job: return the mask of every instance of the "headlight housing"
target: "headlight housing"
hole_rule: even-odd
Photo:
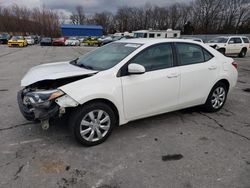
[[[23,100],[24,104],[29,105],[35,106],[38,107],[49,107],[52,101],[59,97],[64,95],[64,94],[61,90],[55,89],[53,90],[39,91],[31,92],[27,92],[24,96]]]

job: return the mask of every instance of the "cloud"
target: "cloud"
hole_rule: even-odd
[[[70,12],[74,11],[75,7],[79,5],[83,6],[86,14],[93,14],[97,12],[106,11],[115,12],[119,6],[141,6],[145,5],[145,3],[151,2],[152,5],[164,6],[177,2],[190,2],[191,0],[156,0],[152,2],[153,1],[145,0],[2,0],[2,4],[7,6],[13,4],[17,4],[22,6],[26,6],[31,8],[36,7],[40,7],[44,6],[48,8],[59,10],[64,10],[68,12]]]

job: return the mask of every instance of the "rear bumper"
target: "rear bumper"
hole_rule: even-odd
[[[59,113],[59,106],[54,102],[52,102],[51,106],[48,108],[43,108],[27,107],[23,102],[23,92],[22,90],[18,92],[17,97],[18,104],[20,111],[25,118],[30,121],[34,120],[38,120],[42,121],[47,120],[54,117],[57,117]]]

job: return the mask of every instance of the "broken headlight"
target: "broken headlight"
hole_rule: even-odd
[[[34,107],[37,107],[46,108],[50,106],[52,101],[57,98],[65,94],[60,90],[55,89],[55,90],[37,91],[32,92],[28,92],[24,94],[23,102],[26,106],[30,105]]]

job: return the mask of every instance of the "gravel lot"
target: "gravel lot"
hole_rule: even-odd
[[[20,80],[32,66],[50,62],[69,60],[93,49],[93,47],[45,47],[35,46],[24,48],[9,48],[5,46],[0,46],[0,171],[0,187],[49,188],[79,187],[84,188],[169,188],[250,188],[250,182],[250,59],[250,55],[243,59],[235,58],[239,65],[239,78],[237,87],[229,96],[225,107],[218,113],[210,114],[201,112],[197,109],[189,109],[166,114],[133,122],[115,129],[110,138],[103,144],[89,148],[78,145],[71,136],[64,122],[59,122],[47,131],[43,131],[38,124],[27,122],[22,116],[17,106],[16,94],[20,87]]]

